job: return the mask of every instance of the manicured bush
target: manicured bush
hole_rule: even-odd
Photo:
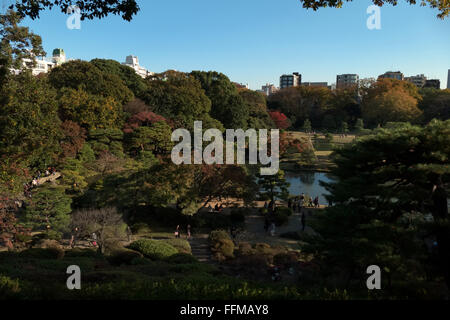
[[[143,255],[139,252],[132,250],[124,248],[121,248],[123,249],[113,251],[111,255],[108,258],[108,262],[112,265],[117,266],[124,265],[122,264],[130,265],[134,259],[139,258],[143,258]]]
[[[178,250],[171,245],[163,241],[155,240],[142,239],[134,242],[128,248],[137,251],[141,253],[145,256],[149,258],[157,260],[164,259],[178,253]]]
[[[189,254],[183,253],[178,253],[167,258],[165,261],[172,264],[188,264],[197,263],[198,261],[195,257]]]
[[[179,253],[184,253],[189,254],[192,252],[191,247],[188,241],[183,239],[169,239],[163,240],[177,249]]]
[[[287,207],[277,207],[275,211],[275,214],[284,214],[288,216],[288,217],[292,215],[293,213],[292,209]]]
[[[225,259],[234,257],[234,244],[229,235],[226,231],[222,230],[215,230],[210,233],[209,239],[211,247],[211,251],[212,251],[215,259],[219,261],[227,260]]]
[[[228,232],[224,230],[215,230],[211,232],[209,236],[209,241],[212,242],[216,242],[222,239],[226,239],[231,240],[230,236]]]

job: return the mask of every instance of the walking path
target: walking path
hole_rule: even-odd
[[[197,235],[197,236],[190,239],[189,241],[192,251],[192,255],[197,258],[199,262],[209,263],[213,263],[212,259],[210,247],[208,241],[208,235]]]

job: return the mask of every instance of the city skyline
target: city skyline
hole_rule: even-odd
[[[351,2],[342,9],[327,8],[316,12],[302,8],[298,1],[284,3],[272,8],[272,2],[264,0],[242,4],[234,0],[225,4],[209,3],[204,0],[189,4],[176,0],[172,0],[164,4],[151,1],[140,1],[141,10],[131,23],[125,22],[119,17],[108,17],[101,21],[82,21],[80,30],[70,30],[66,28],[66,16],[55,10],[46,12],[37,20],[25,20],[24,24],[42,36],[44,48],[49,52],[56,47],[65,48],[72,58],[87,60],[98,58],[112,59],[122,62],[124,56],[135,55],[139,57],[141,65],[154,72],[161,72],[171,69],[187,72],[194,70],[213,70],[224,73],[234,82],[247,83],[251,89],[257,90],[267,83],[278,84],[280,75],[300,71],[305,82],[320,82],[335,83],[337,74],[359,74],[360,78],[375,78],[389,70],[401,70],[407,77],[425,73],[429,79],[440,79],[442,89],[447,87],[447,72],[450,65],[450,43],[446,40],[450,26],[450,20],[439,20],[432,9],[400,4],[396,7],[385,6],[381,9],[382,19],[382,30],[368,30],[366,26],[366,9],[370,1]],[[346,30],[336,35],[336,29]]]

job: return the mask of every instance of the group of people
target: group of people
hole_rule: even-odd
[[[291,209],[295,212],[300,212],[303,207],[315,208],[319,208],[320,206],[319,198],[317,195],[314,199],[311,197],[303,193],[298,197],[290,198],[288,201],[288,207]]]
[[[220,213],[223,212],[224,208],[223,204],[216,203],[216,206],[215,204],[214,209],[210,204],[208,207],[208,212],[213,213],[211,212],[216,212]]]
[[[175,237],[177,238],[181,238],[181,229],[180,225],[177,225],[176,229],[174,233]],[[191,237],[191,226],[189,223],[186,228],[186,238],[189,240]]]
[[[56,173],[56,169],[53,167],[48,167],[46,171],[43,173],[40,171],[38,171],[33,179],[28,183],[24,184],[24,195],[29,198],[32,198],[32,189],[38,186],[39,186],[39,180],[44,177],[48,177]]]

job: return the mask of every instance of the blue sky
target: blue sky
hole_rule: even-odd
[[[376,77],[388,70],[401,71],[407,76],[424,73],[427,77],[440,79],[442,88],[447,86],[447,73],[450,68],[450,18],[443,20],[436,18],[437,12],[428,7],[412,6],[402,3],[396,7],[384,6],[381,10],[381,30],[369,30],[366,26],[368,15],[365,10],[372,2],[368,0],[360,0],[345,4],[343,9],[328,8],[315,11],[303,9],[298,0],[163,0],[140,0],[141,10],[132,22],[127,22],[116,16],[81,23],[81,30],[69,30],[66,26],[67,16],[56,10],[44,12],[39,20],[25,20],[24,24],[42,36],[45,50],[50,54],[54,48],[64,48],[68,57],[89,60],[95,58],[108,58],[123,62],[126,56],[132,54],[138,56],[142,65],[155,72],[160,72],[170,69],[188,72],[192,70],[216,70],[224,73],[233,81],[249,84],[251,89],[259,89],[265,83],[279,84],[279,76],[284,73],[301,72],[304,81],[325,81],[331,84],[336,81],[336,73],[357,73],[362,77]]]

